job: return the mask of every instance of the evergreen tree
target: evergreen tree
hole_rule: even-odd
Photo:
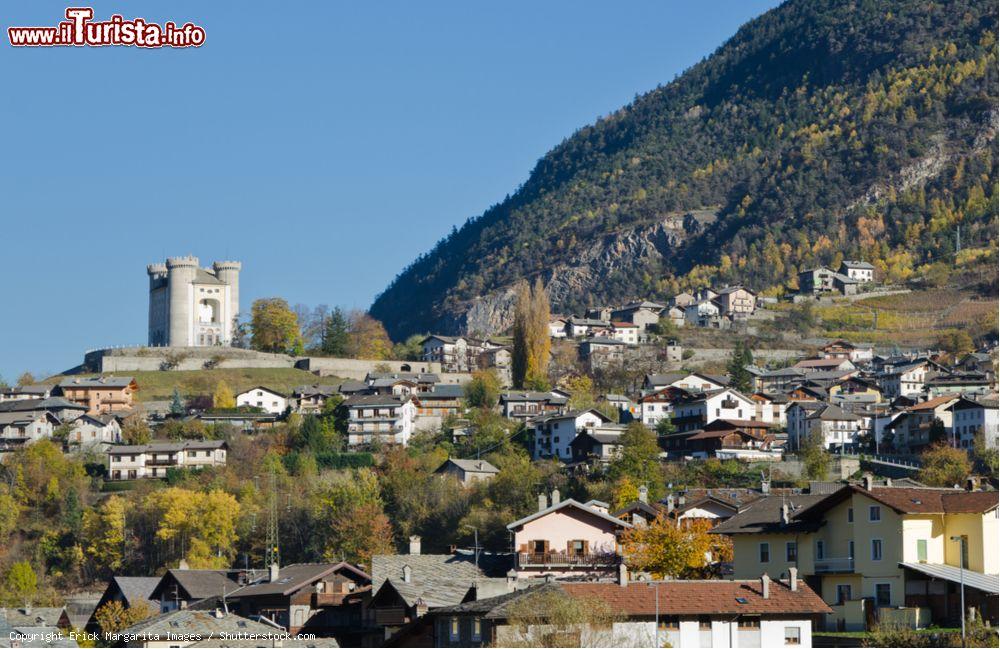
[[[752,391],[752,376],[746,366],[753,364],[753,355],[748,345],[741,341],[737,341],[728,364],[727,369],[730,380],[730,386],[741,393],[747,394]]]
[[[322,336],[321,349],[323,353],[331,356],[342,357],[347,355],[349,339],[349,326],[348,321],[342,309],[336,306],[327,318]]]
[[[185,414],[185,409],[178,388],[175,387],[173,391],[169,412],[173,415],[178,416]]]

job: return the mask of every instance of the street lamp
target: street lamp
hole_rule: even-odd
[[[959,542],[960,546],[959,568],[960,570],[960,594],[961,616],[961,625],[962,645],[965,646],[966,634],[964,586],[964,558],[966,554],[965,544],[966,540],[964,536],[952,536],[950,540]]]
[[[651,581],[648,585],[654,589],[655,606],[654,629],[654,646],[658,649],[661,647],[659,636],[660,631],[659,618],[659,581]]]

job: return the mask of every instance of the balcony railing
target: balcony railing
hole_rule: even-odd
[[[148,458],[145,463],[148,466],[171,466],[179,464],[178,458]]]
[[[622,562],[622,557],[613,553],[599,553],[577,554],[562,552],[550,552],[537,553],[518,553],[518,567],[565,566],[616,566]]]
[[[830,558],[818,559],[814,561],[814,569],[817,574],[828,573],[854,573],[854,557],[847,557],[845,558]]]

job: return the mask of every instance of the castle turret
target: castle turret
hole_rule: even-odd
[[[149,308],[148,345],[153,346],[164,346],[167,342],[167,312],[168,306],[166,292],[168,270],[166,264],[161,263],[147,265],[147,273],[149,277]]]
[[[192,337],[192,299],[191,288],[196,276],[199,265],[198,257],[187,256],[168,258],[166,263],[168,275],[168,289],[169,293],[168,304],[169,333],[168,338],[170,346],[189,346],[194,344]]]
[[[217,261],[213,263],[213,269],[217,278],[229,286],[229,307],[230,321],[225,323],[223,330],[227,332],[230,339],[232,332],[232,321],[239,313],[240,308],[239,295],[239,275],[241,268],[241,263],[236,261]]]

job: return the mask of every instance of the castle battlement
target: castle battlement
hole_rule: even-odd
[[[243,264],[237,261],[215,261],[210,269],[201,268],[197,256],[168,257],[165,263],[153,263],[146,267],[150,277],[149,300],[149,345],[179,347],[226,346],[231,344],[234,322],[239,312],[239,273]]]

